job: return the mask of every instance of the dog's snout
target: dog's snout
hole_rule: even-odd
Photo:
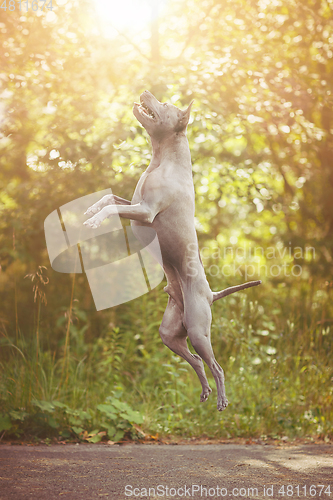
[[[159,102],[158,100],[150,91],[146,90],[140,95],[140,99],[144,100],[144,98],[149,99],[151,103],[152,102]]]
[[[145,90],[140,96],[140,98],[147,97],[149,96],[154,97],[148,90]]]

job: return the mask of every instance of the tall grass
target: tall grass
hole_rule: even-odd
[[[36,300],[36,322],[34,335],[8,328],[1,327],[0,435],[83,437],[94,440],[107,436],[112,439],[112,432],[105,430],[111,419],[115,423],[115,409],[105,421],[105,404],[127,404],[129,422],[140,422],[129,411],[134,407],[143,417],[142,432],[162,436],[254,437],[309,436],[333,437],[332,305],[329,300],[329,290],[325,284],[315,293],[298,282],[299,289],[269,285],[220,300],[213,307],[212,342],[216,357],[225,370],[227,394],[230,404],[222,414],[216,410],[216,391],[212,375],[206,370],[213,392],[205,404],[199,402],[201,387],[193,369],[183,360],[164,347],[159,337],[158,328],[167,300],[161,286],[148,294],[108,312],[108,322],[99,338],[89,338],[87,316],[75,298],[73,278],[70,304],[58,326],[64,333],[55,346],[44,340],[52,333],[43,330],[41,320],[47,309]],[[120,439],[125,433],[121,432],[113,435]]]

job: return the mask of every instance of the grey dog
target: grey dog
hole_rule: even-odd
[[[150,226],[156,231],[161,251],[163,266],[167,279],[165,290],[169,295],[168,302],[159,331],[164,344],[187,361],[195,370],[202,385],[201,402],[206,401],[211,391],[204,369],[203,359],[208,366],[215,380],[217,389],[217,409],[221,411],[227,407],[228,403],[225,392],[224,373],[214,356],[210,338],[211,314],[211,306],[214,301],[245,288],[259,285],[262,281],[254,281],[231,287],[219,292],[212,292],[206,278],[203,265],[200,257],[194,221],[195,207],[195,197],[192,173],[191,157],[186,132],[193,100],[185,111],[169,103],[161,103],[147,90],[140,97],[140,104],[134,103],[133,114],[150,135],[152,146],[152,159],[147,169],[142,175],[137,185],[131,202],[117,196],[107,195],[88,209],[85,214],[93,216],[84,223],[94,228],[98,227],[104,219],[114,214],[130,219],[134,234],[137,226]],[[192,354],[187,347],[188,336],[197,354]]]

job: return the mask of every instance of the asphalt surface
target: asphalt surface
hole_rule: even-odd
[[[0,445],[0,500],[52,499],[89,500],[104,498],[121,500],[130,498],[151,499],[202,499],[209,498],[230,499],[277,499],[284,500],[291,498],[333,500],[333,445],[327,444],[279,445],[259,445],[221,444],[199,445],[116,445],[69,444],[65,445],[37,446]]]

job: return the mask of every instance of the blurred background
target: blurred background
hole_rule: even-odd
[[[158,439],[173,436],[285,438],[308,436],[329,440],[332,436],[332,414],[333,154],[333,29],[333,0],[111,0],[62,0],[23,2],[8,0],[0,8],[0,420],[0,438],[89,440]],[[199,405],[200,385],[191,367],[163,346],[157,331],[168,299],[162,286],[129,303],[97,313],[85,275],[60,274],[51,269],[44,236],[44,220],[54,209],[81,196],[111,187],[113,193],[130,200],[139,177],[150,161],[151,149],[147,134],[132,115],[132,106],[146,88],[162,101],[170,101],[183,109],[194,99],[188,131],[196,195],[196,226],[207,277],[214,291],[252,279],[262,279],[263,285],[221,300],[213,306],[212,341],[216,357],[225,370],[229,407],[222,415],[216,411],[216,390],[211,374],[207,373],[214,389],[209,401]]]

